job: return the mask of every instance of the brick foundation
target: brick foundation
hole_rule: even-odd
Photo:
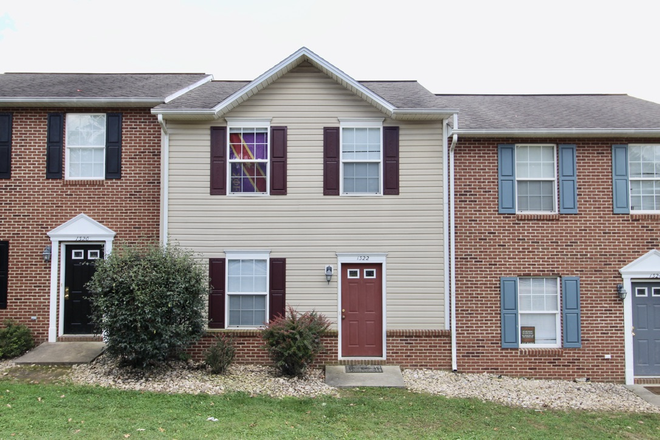
[[[396,365],[407,368],[451,369],[451,343],[449,331],[441,330],[395,330],[387,332],[387,359],[378,361],[364,360],[355,361],[348,359],[338,360],[338,336],[336,331],[329,332],[323,339],[326,350],[316,359],[315,366],[345,364],[369,364]],[[194,360],[203,360],[205,352],[213,343],[215,336],[224,333],[234,335],[237,351],[235,362],[241,364],[271,364],[268,354],[262,341],[258,330],[246,331],[212,331],[208,333],[188,351]]]

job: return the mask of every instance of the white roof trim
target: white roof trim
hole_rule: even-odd
[[[88,238],[90,241],[104,239],[111,239],[116,235],[115,232],[86,215],[82,213],[71,219],[47,233],[50,238],[59,241],[76,241],[76,239],[83,236]]]
[[[196,82],[166,97],[163,102],[167,103],[188,92],[208,82],[212,81],[213,77],[212,75],[207,75],[207,76]]]
[[[572,128],[545,129],[540,128],[536,129],[464,129],[450,130],[448,136],[455,134],[465,137],[522,137],[551,136],[555,137],[560,136],[575,136],[579,137],[594,136],[618,136],[635,137],[660,136],[660,129],[648,129],[642,128],[638,129],[628,128],[615,128],[611,129],[601,128]]]
[[[633,277],[637,276],[644,277],[648,277],[650,273],[656,274],[660,272],[660,250],[652,250],[621,269],[620,272],[623,276]]]
[[[221,102],[213,108],[218,118],[226,113],[291,70],[303,61],[308,61],[320,70],[348,89],[370,102],[390,116],[396,108],[393,105],[380,97],[367,88],[356,81],[352,78],[305,47],[303,47],[269,70]]]

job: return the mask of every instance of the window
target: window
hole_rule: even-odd
[[[381,194],[381,144],[382,138],[381,127],[342,127],[341,134],[342,187],[342,194]]]
[[[522,212],[556,212],[555,196],[556,192],[556,182],[555,149],[554,145],[516,145],[516,171],[517,211]]]
[[[580,312],[580,302],[579,295],[580,285],[578,277],[549,278],[523,277],[519,278],[503,277],[501,281],[501,304],[502,348],[516,348],[527,347],[536,348],[555,347],[576,348],[581,347]],[[559,287],[561,281],[561,296]]]
[[[559,303],[558,280],[554,278],[520,278],[518,287],[519,303],[519,320],[521,329],[528,329],[527,338],[521,337],[521,344],[528,344],[556,346],[559,340],[558,333],[560,327],[559,316]]]
[[[268,170],[269,166],[269,127],[229,127],[229,165],[230,193],[235,194],[268,194],[269,188]]]
[[[630,145],[628,153],[630,191],[630,207],[632,211],[660,211],[660,145]]]
[[[576,146],[571,144],[562,144],[558,146],[550,144],[502,144],[498,146],[499,210],[500,214],[531,213],[548,213],[577,214],[577,207]]]
[[[269,276],[268,272],[269,262],[269,251],[247,251],[243,252],[235,251],[227,251],[227,272],[226,276],[227,296],[227,327],[248,327],[252,328],[262,326],[268,322],[268,310]]]
[[[71,179],[103,179],[105,175],[106,114],[66,114],[66,178]]]

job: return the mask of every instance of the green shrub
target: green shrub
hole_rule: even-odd
[[[271,322],[262,332],[262,337],[265,342],[271,358],[278,369],[286,376],[302,376],[307,368],[324,348],[320,337],[329,329],[330,323],[324,315],[318,314],[314,311],[300,314],[291,307],[289,307],[285,316],[280,316]]]
[[[233,361],[235,356],[235,347],[234,338],[224,334],[215,338],[215,344],[213,345],[207,350],[205,359],[207,364],[210,368],[213,374],[223,374]]]
[[[6,320],[4,323],[6,328],[0,329],[0,358],[13,358],[21,355],[34,347],[35,344],[31,330],[25,325],[16,323],[10,320]]]
[[[172,357],[179,357],[190,344],[199,339],[205,330],[204,309],[209,287],[208,277],[204,268],[197,263],[191,253],[176,246],[147,245],[142,247],[130,246],[116,247],[106,260],[97,260],[95,273],[88,285],[92,307],[92,316],[94,321],[105,334],[107,346],[107,353],[119,359],[122,364],[139,367],[147,367]]]

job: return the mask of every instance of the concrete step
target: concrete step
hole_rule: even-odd
[[[56,365],[69,365],[89,363],[98,357],[105,349],[105,344],[102,342],[45,342],[24,355],[14,360],[15,364]]]
[[[382,387],[405,388],[403,377],[399,366],[376,365],[372,366],[368,365],[347,365],[331,366],[329,365],[325,367],[325,383],[331,386],[340,388],[353,387]]]

